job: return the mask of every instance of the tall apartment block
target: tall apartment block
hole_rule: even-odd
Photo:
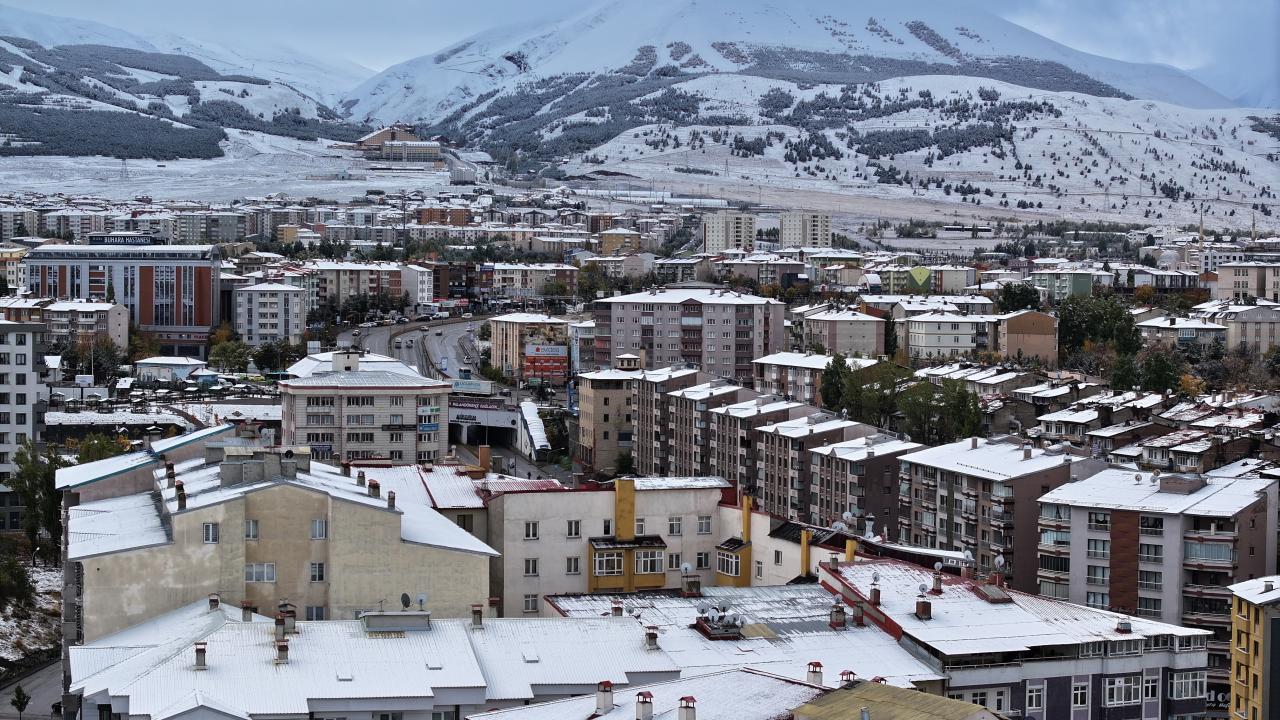
[[[705,216],[703,220],[704,250],[708,253],[719,253],[729,250],[738,250],[749,253],[753,250],[756,232],[756,216],[747,213],[724,211]]]

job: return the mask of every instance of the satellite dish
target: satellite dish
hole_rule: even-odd
[[[691,573],[693,569],[691,563],[683,562],[680,567],[682,573],[687,575]]]
[[[417,601],[420,610],[425,609],[425,605],[427,601],[427,597],[426,593],[420,593],[417,597]]]
[[[407,610],[411,605],[411,601],[410,596],[406,593],[402,593],[400,600],[403,608]]]
[[[842,532],[848,529],[848,527],[845,522],[841,521],[837,521],[832,524],[831,529],[833,530]]]
[[[851,511],[846,511],[842,514],[842,518],[845,523],[851,523],[855,518],[855,514]]]
[[[880,578],[878,572],[873,572],[872,576],[872,580],[873,584],[879,583],[878,582]]]
[[[724,602],[719,605],[719,610],[722,614],[727,613],[731,606],[729,602]]]
[[[935,571],[941,571],[943,567],[943,563],[940,561],[936,562],[935,562],[933,567]]]
[[[994,560],[994,565],[998,568],[1004,567],[1006,561],[1002,555],[997,555]]]
[[[928,587],[926,584],[922,583],[917,587],[919,587],[919,591],[922,595],[927,591]]]
[[[294,459],[294,451],[290,449],[283,452],[283,457],[286,459]]]
[[[701,604],[697,606],[698,615],[706,615],[708,611],[708,606],[704,604]]]
[[[964,552],[964,557],[967,561],[971,562],[975,559],[971,550],[966,549]]]

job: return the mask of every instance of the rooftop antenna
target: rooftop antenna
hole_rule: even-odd
[[[427,601],[427,593],[419,593],[417,597],[417,602],[420,610],[425,610],[425,605]]]

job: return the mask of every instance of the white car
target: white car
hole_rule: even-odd
[[[378,322],[366,322],[358,325],[358,327],[363,328],[372,328],[378,326]]]

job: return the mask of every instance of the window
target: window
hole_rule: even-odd
[[[538,612],[538,600],[539,596],[536,594],[525,594],[523,597],[523,612],[528,613],[534,613]]]
[[[737,577],[740,573],[740,557],[734,553],[722,551],[717,553],[717,571],[722,574],[730,576]]]
[[[1109,593],[1093,592],[1086,592],[1086,606],[1101,609],[1109,609]]]
[[[1044,706],[1044,689],[1041,685],[1040,687],[1028,687],[1026,691],[1026,702],[1025,707],[1027,711],[1039,710],[1043,710]]]
[[[1089,687],[1089,683],[1074,683],[1072,687],[1072,706],[1075,708],[1084,708],[1088,707]]]
[[[326,580],[325,563],[321,562],[310,563],[310,582],[325,582]]]
[[[701,570],[708,569],[711,567],[710,554],[709,552],[698,552],[695,557],[695,568]]]
[[[539,536],[539,521],[526,521],[524,524],[524,540],[536,540]]]
[[[673,536],[680,536],[682,533],[682,518],[679,516],[672,516],[668,518],[668,535]]]
[[[1089,539],[1087,546],[1087,556],[1091,558],[1100,559],[1109,559],[1110,553],[1110,540]]]
[[[682,558],[681,553],[669,553],[667,556],[667,567],[668,571],[683,571],[681,567],[682,563]]]
[[[602,523],[603,536],[612,536],[612,519],[604,519]]]
[[[1139,558],[1140,562],[1163,563],[1163,546],[1156,544],[1139,543]]]
[[[1148,700],[1152,700],[1159,699],[1159,677],[1152,676],[1143,678],[1143,699]]]
[[[635,520],[635,533],[637,536],[641,536],[645,534],[645,518],[641,517],[637,517]]]
[[[783,554],[781,550],[775,550],[773,556],[773,563],[779,566],[783,564]]]
[[[1134,675],[1120,677],[1106,678],[1104,688],[1104,706],[1111,707],[1139,704],[1141,700],[1141,676]]]
[[[305,609],[305,619],[308,621],[322,621],[326,619],[326,610],[324,606],[307,606]]]
[[[1109,567],[1105,566],[1088,565],[1087,568],[1086,583],[1092,585],[1107,585],[1109,582]]]
[[[219,542],[219,523],[203,523],[203,542],[207,544],[215,544]]]
[[[311,539],[315,540],[327,538],[327,519],[323,518],[316,518],[311,521]]]
[[[1138,599],[1136,614],[1141,616],[1152,617],[1160,617],[1162,612],[1162,600],[1158,598],[1140,597]]]
[[[248,540],[255,540],[259,539],[259,527],[258,520],[254,519],[244,521],[245,523],[244,538]]]
[[[568,575],[576,575],[580,574],[580,558],[576,556],[566,557],[566,566],[565,573]]]
[[[524,558],[523,565],[524,570],[523,573],[525,577],[538,576],[538,558]]]
[[[1143,641],[1137,640],[1110,641],[1108,655],[1114,657],[1140,655],[1143,645]]]
[[[1154,571],[1140,570],[1138,580],[1138,588],[1148,590],[1161,590],[1163,585],[1162,580],[1162,572]]]
[[[665,553],[660,550],[643,550],[635,552],[636,574],[652,574],[664,572],[664,565]]]
[[[1163,535],[1164,519],[1161,517],[1141,516],[1139,520],[1139,533],[1145,535],[1153,535],[1158,536]]]
[[[1199,699],[1206,696],[1206,671],[1190,671],[1172,673],[1171,682],[1170,697],[1175,700],[1190,699]]]
[[[1110,532],[1110,514],[1105,512],[1088,512],[1088,530]]]
[[[754,562],[755,568],[755,575],[756,579],[763,579],[764,571],[764,563],[758,560]]]
[[[597,576],[615,576],[623,574],[623,552],[612,551],[610,552],[601,552],[596,554],[594,560],[594,574]]]
[[[275,563],[247,563],[245,566],[245,582],[267,582],[274,583],[276,580],[276,568]]]
[[[710,515],[700,515],[697,519],[697,534],[702,535],[707,535],[712,533],[712,519]]]

